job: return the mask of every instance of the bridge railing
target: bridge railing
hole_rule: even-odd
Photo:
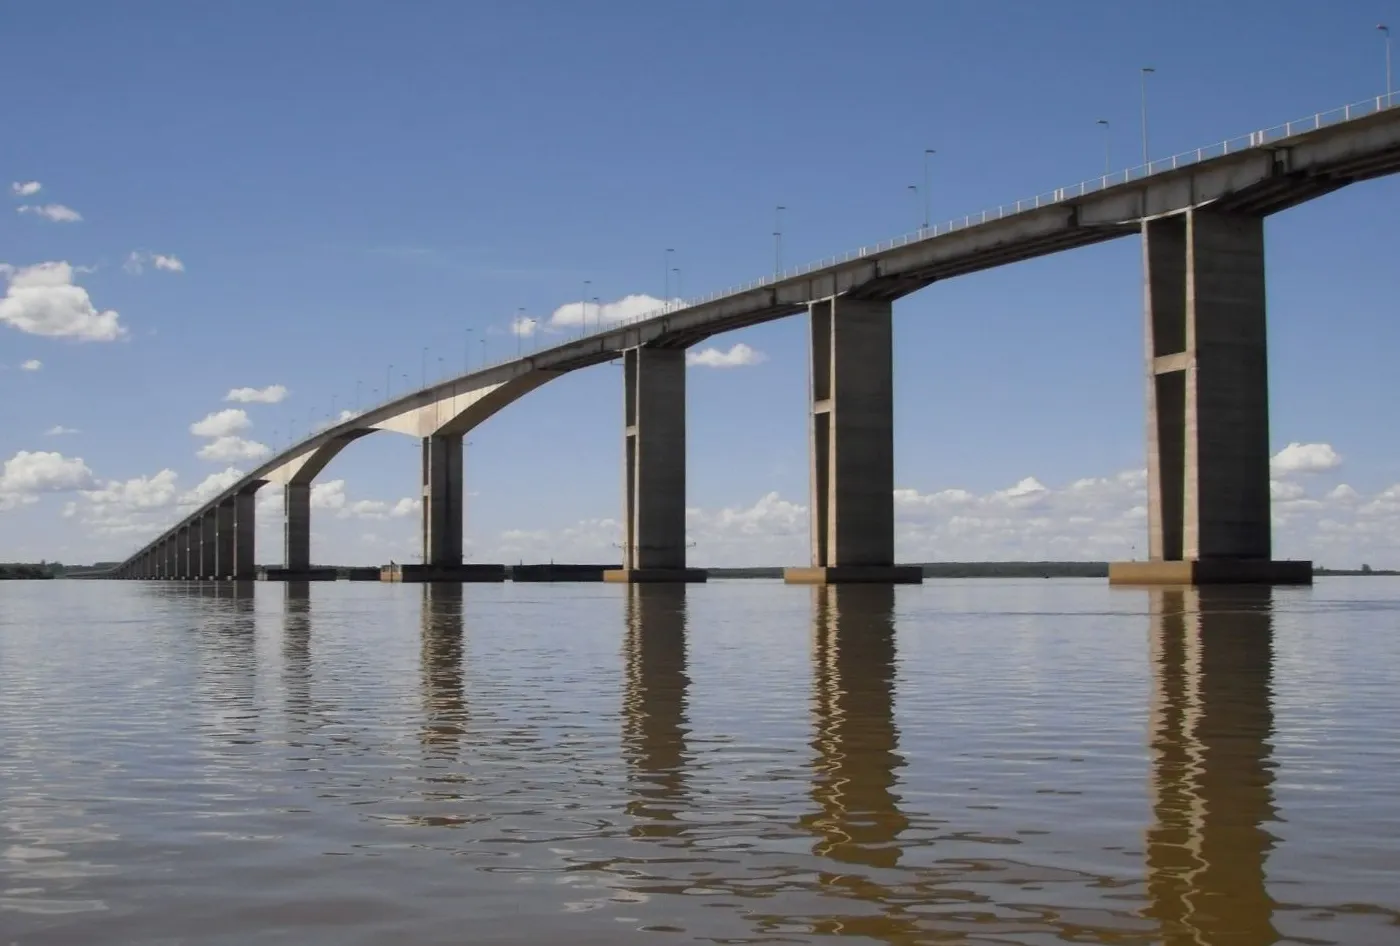
[[[840,254],[787,268],[772,274],[697,297],[667,300],[659,307],[625,318],[588,326],[586,317],[577,329],[563,334],[535,321],[528,335],[532,342],[515,356],[508,355],[484,362],[477,370],[486,370],[514,362],[562,344],[560,337],[584,339],[730,296],[752,291],[868,256],[1070,200],[1219,157],[1259,147],[1298,135],[1371,115],[1397,106],[1394,95],[1385,94],[1266,128],[1097,177],[924,228]],[[385,406],[406,395],[390,396],[365,411]]]

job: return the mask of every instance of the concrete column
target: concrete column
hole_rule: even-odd
[[[810,305],[811,497],[811,568],[786,570],[787,581],[819,583],[853,581],[916,582],[922,579],[918,568],[896,568],[894,558],[892,308],[890,302],[833,297]]]
[[[213,517],[215,521],[215,559],[213,575],[222,580],[235,578],[235,548],[236,542],[235,519],[235,502],[232,497],[220,503],[214,511]]]
[[[175,578],[182,580],[188,580],[192,574],[190,567],[190,530],[188,525],[182,525],[177,531],[174,538],[176,561],[176,569]]]
[[[255,551],[255,527],[256,493],[238,493],[234,498],[234,526],[233,577],[237,580],[253,580],[256,576]]]
[[[623,569],[604,573],[606,581],[704,581],[704,571],[686,568],[686,445],[685,350],[641,347],[624,352],[624,528]]]
[[[463,438],[461,434],[445,434],[422,438],[422,561],[425,566],[437,568],[459,567],[463,560]]]
[[[1238,581],[1310,581],[1310,563],[1271,563],[1267,354],[1263,218],[1196,209],[1179,216],[1146,221],[1143,226],[1147,395],[1149,562],[1117,565],[1111,580],[1193,582]]]
[[[284,568],[291,572],[307,572],[310,568],[310,484],[288,483],[284,489]]]
[[[173,580],[180,577],[178,549],[179,549],[178,532],[166,539],[163,547],[166,561],[165,565],[164,576],[167,580]]]
[[[216,577],[217,522],[216,511],[211,509],[200,517],[199,568],[196,577],[203,579],[211,579]]]

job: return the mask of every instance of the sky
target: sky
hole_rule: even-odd
[[[581,299],[600,298],[608,315],[739,284],[772,272],[777,226],[785,264],[811,261],[917,229],[925,208],[942,221],[1101,175],[1139,162],[1142,66],[1153,66],[1147,90],[1150,152],[1157,158],[1380,94],[1386,83],[1383,21],[1400,26],[1400,0],[1319,4],[1294,0],[1195,0],[1074,3],[782,0],[688,3],[249,1],[217,7],[151,0],[108,5],[55,1],[0,9],[8,127],[0,153],[0,278],[0,560],[119,560],[279,446],[357,405],[555,339]],[[1136,236],[936,284],[895,305],[897,555],[901,560],[1143,557],[1146,549],[1141,247]],[[1400,566],[1400,451],[1396,437],[1400,177],[1359,184],[1269,219],[1266,232],[1276,555],[1340,565]],[[692,351],[687,410],[691,562],[698,565],[807,563],[807,326],[800,316],[718,337]],[[605,364],[552,381],[473,430],[465,447],[469,561],[620,560],[621,369]],[[418,443],[384,432],[353,443],[320,475],[313,497],[313,560],[348,563],[414,560],[418,547]],[[258,561],[280,562],[280,497],[272,487],[260,494]]]

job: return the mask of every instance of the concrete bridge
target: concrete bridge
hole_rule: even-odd
[[[348,443],[381,430],[418,437],[422,445],[422,562],[413,578],[463,579],[463,436],[509,404],[562,374],[621,358],[624,367],[625,527],[623,566],[607,578],[631,582],[704,580],[686,561],[685,350],[716,334],[798,314],[810,318],[811,562],[787,572],[788,580],[817,583],[919,581],[918,569],[896,566],[894,555],[891,316],[894,301],[940,280],[1139,233],[1143,242],[1149,496],[1149,561],[1114,565],[1110,580],[1129,582],[1311,581],[1311,563],[1273,561],[1270,516],[1264,222],[1268,216],[1352,183],[1400,171],[1400,107],[1383,96],[974,215],[700,300],[674,303],[655,313],[409,393],[308,437],[271,459],[136,552],[111,574],[124,579],[254,578],[255,493],[269,482],[285,489],[283,577],[307,577],[310,571],[310,492],[313,481]]]

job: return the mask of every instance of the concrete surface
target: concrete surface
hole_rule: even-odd
[[[624,353],[624,527],[623,570],[685,570],[686,559],[685,503],[686,499],[686,453],[685,350],[638,348]]]
[[[450,568],[462,565],[464,516],[463,511],[463,437],[459,434],[426,436],[421,442],[421,546],[423,562],[430,567]]]
[[[791,584],[917,584],[923,581],[922,569],[918,566],[892,566],[826,566],[785,568],[783,576],[785,582]]]

